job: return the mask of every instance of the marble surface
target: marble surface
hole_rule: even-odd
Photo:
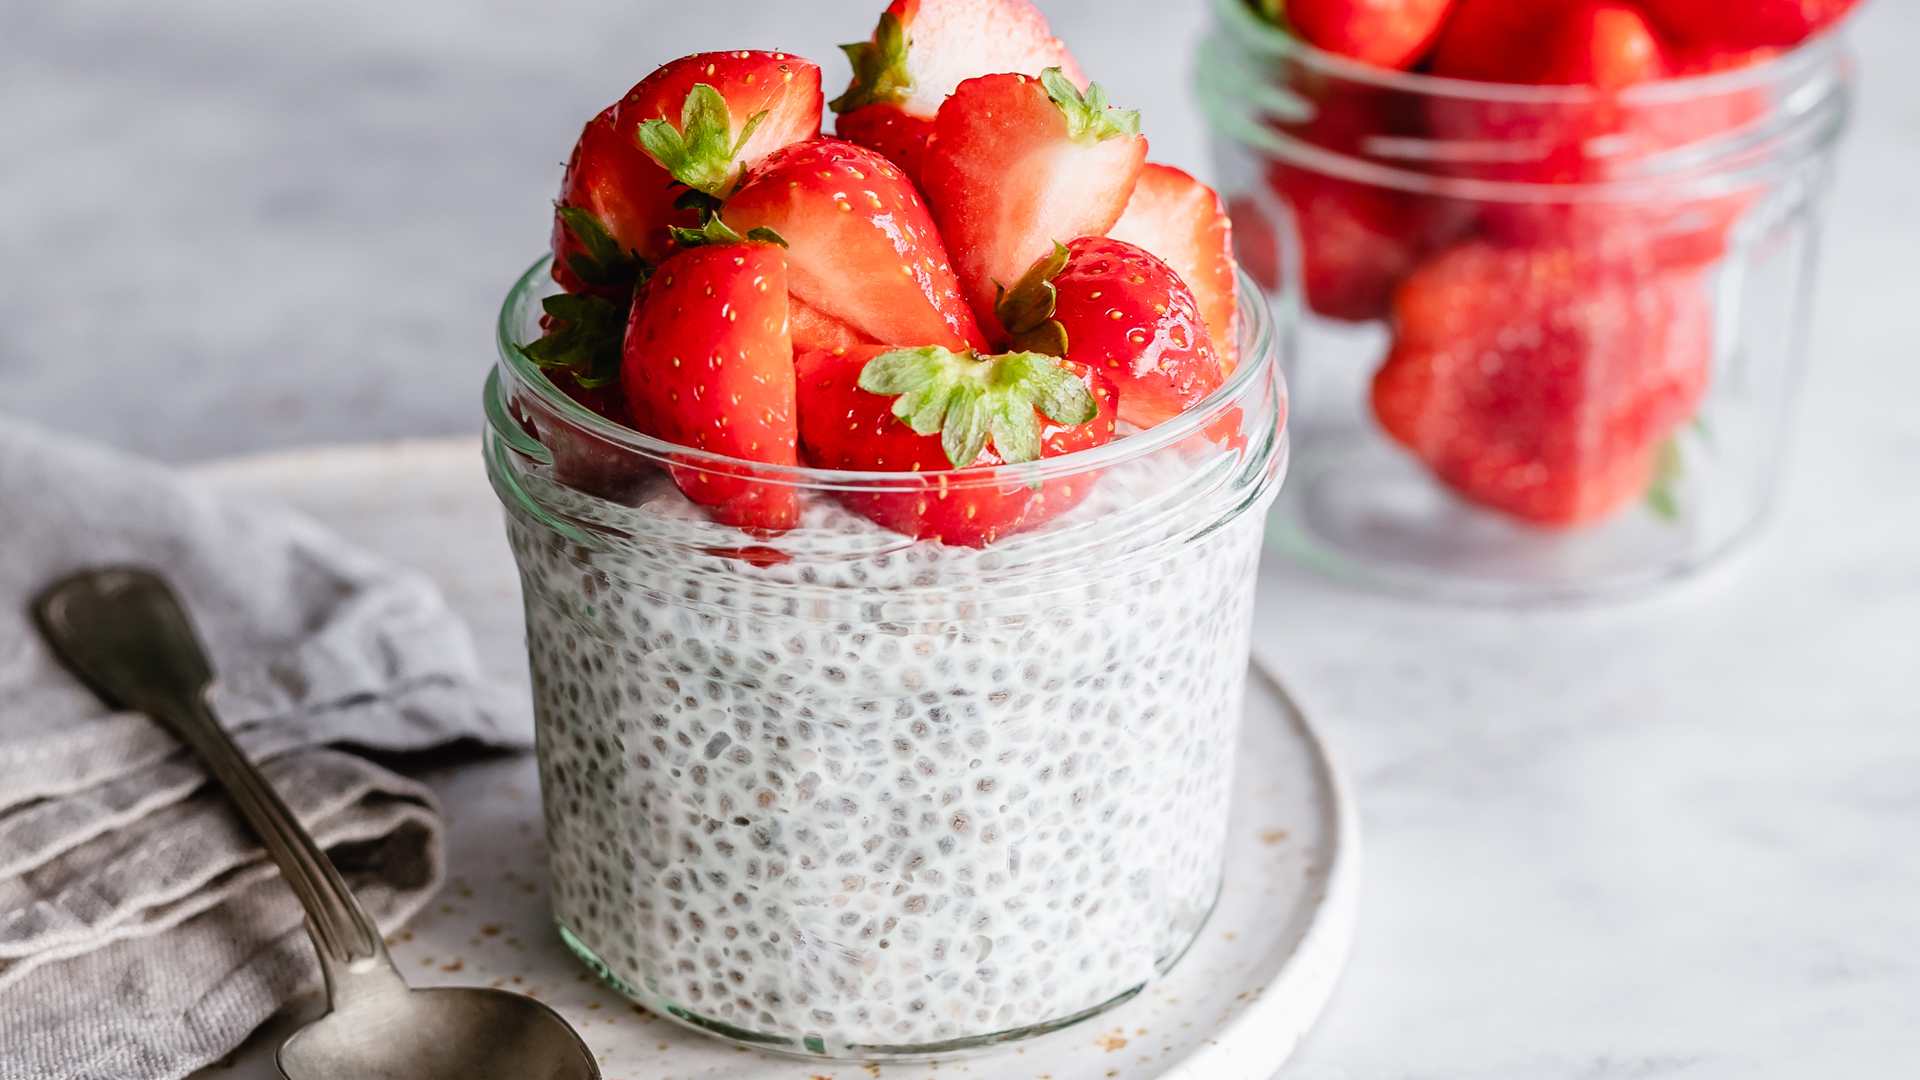
[[[1283,1075],[1290,1080],[1697,1080],[1920,1075],[1920,560],[1920,98],[1920,3],[1880,0],[1858,21],[1860,108],[1841,158],[1814,317],[1812,361],[1775,523],[1763,540],[1718,573],[1657,600],[1570,613],[1455,610],[1358,595],[1273,564],[1263,572],[1257,648],[1290,680],[1354,779],[1369,843],[1369,870],[1353,960],[1327,1014]],[[318,442],[475,431],[491,314],[504,288],[541,245],[559,161],[583,117],[669,54],[737,43],[791,48],[842,69],[830,45],[859,34],[873,3],[764,0],[539,4],[94,0],[0,6],[0,406],[175,460]],[[1188,49],[1205,21],[1198,0],[1053,0],[1042,5],[1118,103],[1142,106],[1158,157],[1205,172],[1204,138],[1185,92]]]

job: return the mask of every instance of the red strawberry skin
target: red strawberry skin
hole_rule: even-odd
[[[650,262],[659,262],[671,249],[669,228],[698,225],[695,211],[675,209],[672,204],[677,194],[672,176],[633,141],[616,133],[614,122],[617,104],[589,121],[573,151],[563,176],[558,205],[582,209],[596,217],[623,249],[634,251]],[[553,228],[553,277],[567,292],[586,293],[597,291],[571,273],[568,260],[586,252],[556,210]]]
[[[1232,224],[1218,194],[1183,171],[1168,165],[1145,164],[1122,218],[1107,232],[1107,237],[1136,245],[1167,263],[1190,289],[1201,311],[1224,376],[1231,373],[1236,363],[1238,334],[1238,265],[1234,257]]]
[[[1372,383],[1372,405],[1381,426],[1464,498],[1538,525],[1563,528],[1604,519],[1647,490],[1658,444],[1693,413],[1710,373],[1712,312],[1697,275],[1684,272],[1644,273],[1626,264],[1598,262],[1570,248],[1511,249],[1471,240],[1429,261],[1406,280],[1395,298],[1395,345]]]
[[[1193,295],[1169,266],[1137,246],[1105,237],[1085,236],[1068,243],[1069,259],[1052,283],[1058,295],[1053,318],[1065,328],[1068,344],[1067,359],[1086,366],[1110,379],[1118,393],[1118,419],[1144,429],[1175,416],[1220,386],[1224,378],[1206,326]]]
[[[884,527],[916,538],[978,548],[1023,528],[1031,528],[1076,505],[1091,487],[1094,476],[1046,481],[1037,492],[1019,481],[1003,487],[980,476],[971,480],[953,472],[938,434],[921,436],[892,414],[893,399],[862,390],[857,383],[865,364],[891,346],[860,346],[841,354],[814,352],[796,354],[795,366],[799,389],[800,441],[806,461],[816,468],[867,471],[935,473],[920,490],[840,493],[841,502]],[[1053,457],[1106,444],[1115,434],[1115,393],[1111,383],[1082,366],[1068,364],[1092,391],[1099,410],[1093,421],[1069,428],[1050,424],[1043,431],[1042,456]],[[1003,464],[990,443],[970,468],[983,470]]]
[[[1436,38],[1452,0],[1286,0],[1285,17],[1301,37],[1319,48],[1381,67],[1407,68],[1422,57]]]
[[[1856,0],[1670,0],[1645,0],[1645,5],[1660,25],[1683,46],[1737,52],[1768,47],[1791,47],[1839,22],[1858,4]]]
[[[881,103],[866,106],[837,115],[834,132],[840,138],[870,149],[892,161],[913,184],[919,185],[928,142],[934,127],[932,119],[910,116],[895,105]]]
[[[871,150],[838,139],[820,138],[789,146],[769,157],[728,201],[721,217],[741,235],[756,227],[773,228],[787,243],[788,285],[798,299],[874,341],[940,345],[952,349],[985,347],[986,341],[960,290],[943,241],[917,191],[895,164]]]
[[[1011,286],[1035,261],[1051,252],[1053,243],[1104,234],[1122,217],[1144,163],[1148,145],[1144,137],[1124,134],[1089,142],[1073,138],[1063,112],[1039,81],[1020,74],[997,74],[964,81],[941,107],[923,167],[923,185],[936,222],[953,255],[961,286],[982,326],[996,329],[996,281]]]
[[[1530,83],[1538,82],[1548,60],[1542,45],[1551,37],[1555,23],[1572,5],[1565,0],[1455,0],[1433,50],[1430,67],[1433,74],[1469,80]]]
[[[673,256],[659,268],[632,313],[624,345],[621,380],[637,430],[679,445],[750,461],[792,466],[798,463],[795,389],[783,252],[775,245],[745,244],[694,248]],[[745,466],[724,471],[684,466],[671,468],[676,482],[689,499],[708,508],[719,523],[768,532],[791,528],[799,518],[794,488],[748,480],[753,471]]]

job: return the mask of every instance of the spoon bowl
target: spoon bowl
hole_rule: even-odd
[[[82,573],[48,588],[34,603],[35,621],[55,652],[72,672],[112,706],[145,713],[191,746],[255,831],[303,906],[326,982],[332,1012],[289,1037],[278,1053],[279,1070],[291,1080],[600,1080],[599,1068],[588,1048],[566,1021],[544,1003],[503,990],[475,988],[410,989],[392,961],[377,927],[358,904],[335,867],[220,723],[206,700],[214,673],[183,606],[163,579],[143,569],[118,567]]]

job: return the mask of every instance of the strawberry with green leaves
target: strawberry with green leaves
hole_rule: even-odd
[[[1011,72],[1037,77],[1045,68],[1058,67],[1077,88],[1085,89],[1087,80],[1061,40],[1053,36],[1043,15],[1025,0],[895,0],[882,15],[870,40],[842,46],[853,67],[853,79],[845,92],[830,104],[838,115],[835,134],[888,156],[917,184],[933,122],[944,100],[965,80],[992,73]]]
[[[555,278],[571,292],[587,292],[632,283],[637,265],[655,265],[671,252],[670,228],[698,226],[698,207],[686,205],[690,189],[715,200],[725,195],[741,172],[784,144],[817,136],[821,99],[819,67],[785,53],[737,51],[687,56],[660,67],[587,125],[569,161],[555,213]]]
[[[1078,478],[1034,484],[985,471],[1104,445],[1115,433],[1115,393],[1107,380],[1084,366],[1031,352],[989,356],[931,346],[907,349],[866,345],[843,353],[807,352],[796,355],[801,443],[807,461],[818,468],[932,474],[910,490],[841,492],[841,501],[876,523],[916,538],[977,547],[1060,514],[1083,498],[1091,480]]]
[[[621,379],[633,422],[639,431],[678,445],[745,461],[797,465],[797,426],[784,251],[777,243],[745,242],[696,246],[667,259],[652,276],[642,302],[635,305],[625,336]],[[709,508],[716,521],[764,533],[791,528],[798,520],[798,504],[792,487],[755,481],[750,466],[695,465],[691,460],[669,468],[677,484],[690,500]]]
[[[796,348],[843,346],[839,326],[870,342],[917,342],[961,349],[985,347],[986,341],[960,291],[944,242],[916,188],[892,161],[871,150],[838,139],[820,138],[783,147],[749,175],[720,212],[722,221],[740,233],[768,227],[787,240],[787,283],[795,299],[832,322],[796,328]]]
[[[1238,265],[1234,256],[1232,225],[1219,194],[1180,169],[1150,162],[1143,169],[1123,216],[1105,235],[1142,248],[1172,268],[1198,304],[1224,376],[1236,366],[1239,323]]]
[[[1109,107],[1104,89],[1093,83],[1083,95],[1059,68],[1049,68],[1037,79],[1018,74],[994,74],[962,82],[940,109],[923,167],[922,186],[941,235],[946,239],[964,293],[982,326],[993,332],[994,307],[1001,284],[1014,281],[1058,243],[1106,233],[1122,216],[1144,165],[1148,142],[1139,133],[1139,113]]]
[[[999,297],[996,314],[1018,348],[1034,349],[1084,365],[1111,380],[1118,394],[1117,419],[1144,429],[1173,418],[1221,385],[1224,375],[1205,321],[1191,292],[1169,266],[1143,249],[1116,239],[1087,235],[1064,245],[1058,244]]]

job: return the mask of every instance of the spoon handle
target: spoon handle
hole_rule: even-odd
[[[335,1005],[349,986],[386,975],[399,980],[377,928],[352,895],[341,875],[257,768],[240,750],[206,701],[214,674],[185,610],[163,579],[143,569],[123,567],[85,572],[55,584],[35,600],[34,613],[42,633],[71,670],[110,705],[142,712],[174,733],[193,750],[257,834],[301,904]]]

